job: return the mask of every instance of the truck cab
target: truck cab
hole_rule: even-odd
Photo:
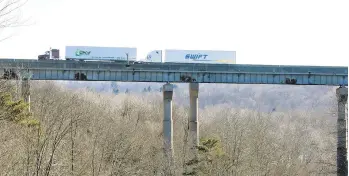
[[[57,49],[52,49],[49,51],[45,51],[45,53],[41,55],[38,55],[38,60],[58,60],[59,58],[59,50]]]

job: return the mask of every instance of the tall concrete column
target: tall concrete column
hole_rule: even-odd
[[[163,94],[164,102],[163,106],[164,110],[163,131],[164,141],[165,153],[169,159],[170,165],[173,165],[173,140],[173,132],[172,107],[173,89],[173,85],[169,83],[163,85]]]
[[[25,103],[29,103],[28,111],[29,110],[30,112],[30,86],[29,79],[25,78],[22,81],[21,88],[22,98],[23,98]]]
[[[199,129],[198,124],[199,126],[198,115],[198,100],[199,88],[199,84],[197,83],[190,83],[189,85],[190,93],[189,91],[190,97],[190,108],[189,127],[189,134],[190,140],[189,138],[190,143],[189,143],[192,154],[196,157],[198,153],[196,148],[199,144]]]
[[[347,132],[346,117],[345,109],[346,110],[345,106],[347,102],[348,94],[348,89],[345,87],[341,87],[336,90],[336,91],[338,103],[338,109],[337,130],[337,175],[342,176],[347,176],[348,171],[347,150],[346,142],[347,138],[346,134]]]

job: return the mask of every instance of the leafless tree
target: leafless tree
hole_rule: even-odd
[[[116,95],[99,93],[88,91],[67,89],[51,82],[36,81],[31,87],[32,113],[40,122],[40,129],[31,129],[1,120],[0,126],[0,175],[134,175],[166,175],[168,168],[163,152],[162,139],[162,110],[161,93],[147,94],[121,94]],[[215,139],[221,142],[217,147],[201,155],[198,167],[203,175],[321,175],[328,175],[335,174],[335,130],[335,121],[329,114],[315,110],[266,113],[251,109],[232,108],[228,105],[211,106],[200,110],[200,138]],[[174,131],[174,150],[176,175],[180,175],[186,171],[186,165],[188,161],[187,144],[188,109],[181,104],[174,103],[173,111]],[[0,92],[11,90],[11,84],[0,81]]]
[[[28,22],[28,19],[24,19],[22,18],[20,9],[26,4],[28,0],[0,0],[0,34],[7,28],[11,28],[29,25],[25,23]],[[0,37],[0,42],[7,39],[11,37],[12,36],[9,36],[5,37]]]

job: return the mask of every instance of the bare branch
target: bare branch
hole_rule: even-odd
[[[31,24],[27,24],[25,23],[29,21],[29,19],[21,19],[21,17],[20,8],[24,6],[28,1],[29,0],[0,0],[0,30],[3,30],[9,28],[27,26]],[[13,36],[8,36],[10,37],[0,38],[0,42],[1,42]]]

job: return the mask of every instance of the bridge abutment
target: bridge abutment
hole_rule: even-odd
[[[345,107],[347,102],[348,94],[348,88],[344,87],[341,87],[336,90],[337,99],[338,103],[338,108],[337,129],[337,175],[342,176],[346,176],[348,172],[347,150],[347,132],[346,113],[346,109]]]

